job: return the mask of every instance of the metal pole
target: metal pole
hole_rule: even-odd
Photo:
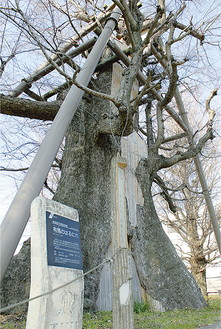
[[[12,91],[10,92],[10,96],[16,97],[18,96],[24,91],[28,88],[30,88],[33,82],[38,80],[42,77],[55,70],[55,67],[47,62],[47,65],[43,65],[43,64],[36,70],[32,73],[25,79],[23,79],[19,85]],[[63,62],[67,62],[69,58],[73,58],[77,56],[84,51],[90,48],[95,44],[96,40],[95,36],[94,38],[91,39],[82,44],[78,47],[73,50],[72,50],[63,57]],[[59,66],[63,63],[60,59],[57,59],[53,61]]]
[[[220,254],[221,254],[221,234],[218,222],[213,204],[211,198],[207,183],[205,177],[201,161],[198,155],[193,159],[195,164],[195,165],[198,175],[203,192],[205,200],[210,217],[212,224],[215,236],[218,246]],[[187,116],[185,110],[178,88],[176,88],[175,94],[175,98],[179,111],[184,123],[188,128],[188,137],[192,142],[192,130],[191,132],[189,121]]]
[[[48,172],[55,157],[58,149],[64,137],[70,123],[82,97],[84,92],[80,89],[73,85],[67,95],[47,134],[38,151],[8,211],[0,228],[0,241],[1,256],[0,260],[1,264],[1,275],[0,279],[2,279],[20,239],[29,217],[30,213],[30,206],[35,197],[39,194]],[[101,34],[91,52],[82,69],[77,77],[77,81],[82,85],[87,86],[99,60],[103,50],[116,25],[120,15],[120,9],[116,8],[107,22]]]
[[[205,177],[201,161],[198,155],[193,159],[195,164],[195,165],[198,175],[203,192],[205,200],[210,217],[212,224],[215,236],[218,246],[221,255],[221,235],[214,207],[211,198],[210,194]],[[183,122],[187,129],[183,129],[188,133],[188,139],[192,144],[192,138],[193,134],[191,130],[189,122],[180,93],[178,87],[177,87],[175,91],[175,98],[179,112]],[[151,49],[154,55],[161,63],[161,64],[165,69],[166,70],[170,70],[170,69],[164,59],[163,60],[153,45]]]

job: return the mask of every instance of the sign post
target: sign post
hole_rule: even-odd
[[[66,206],[54,201],[48,200],[42,197],[38,197],[32,202],[31,213],[32,222],[31,249],[31,283],[30,298],[48,293],[39,298],[29,302],[26,329],[62,329],[82,329],[84,284],[83,277],[68,285],[54,291],[53,290],[68,283],[83,274],[82,267],[81,247],[80,240],[78,212],[74,209]]]
[[[133,307],[132,286],[132,263],[130,251],[128,247],[127,234],[126,197],[125,199],[125,172],[126,162],[124,158],[120,157],[113,157],[111,165],[111,220],[112,242],[112,253],[115,254],[118,250],[118,253],[113,257],[112,272],[112,292],[113,314],[113,329],[133,329],[134,327]]]

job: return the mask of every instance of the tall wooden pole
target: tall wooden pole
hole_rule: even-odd
[[[127,221],[126,210],[125,187],[125,172],[126,162],[124,158],[120,157],[113,157],[111,165],[111,224],[112,246],[112,253],[114,254],[112,266],[112,293],[113,315],[113,329],[134,329],[133,307],[132,284],[132,261],[127,239]]]

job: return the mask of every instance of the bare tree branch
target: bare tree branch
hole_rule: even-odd
[[[210,105],[210,103],[213,97],[217,95],[217,90],[219,89],[214,89],[210,94],[207,100],[206,101],[206,109],[209,115],[209,117],[208,124],[211,125],[212,125],[213,120],[215,115],[215,111],[213,110],[211,110]]]
[[[46,121],[47,120],[52,121],[56,115],[62,103],[61,101],[48,102],[40,101],[32,101],[28,99],[16,98],[10,96],[6,96],[2,94],[0,94],[0,99],[1,113],[5,114],[10,115],[29,118],[32,119],[37,119]]]

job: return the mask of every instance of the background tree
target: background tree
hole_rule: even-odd
[[[168,207],[165,207],[162,212],[162,221],[180,235],[181,239],[184,243],[175,244],[180,256],[185,262],[196,280],[204,296],[207,296],[206,273],[206,268],[219,258],[218,250],[210,220],[203,195],[201,191],[201,186],[199,186],[198,179],[194,164],[190,161],[181,164],[173,168],[172,177],[173,177],[172,182],[179,182],[180,184],[177,188],[178,192],[171,192],[176,206],[176,210],[175,214],[168,210]],[[216,209],[217,217],[220,221],[220,205],[216,204]],[[170,188],[175,190],[175,187],[172,187],[170,182]],[[207,182],[209,175],[207,171]]]
[[[174,232],[178,233],[180,240],[176,242],[175,246],[187,266],[193,275],[201,289],[204,296],[207,296],[206,269],[208,266],[217,262],[219,258],[219,254],[207,208],[205,204],[204,193],[200,185],[196,169],[192,159],[179,163],[163,173],[162,177],[167,187],[164,191],[155,188],[154,192],[156,199],[158,212],[162,222],[168,226],[168,230]],[[220,160],[220,150],[216,138],[209,147],[205,147],[200,156],[203,165],[206,178],[213,201],[214,202],[218,220],[220,220],[220,205],[219,200],[220,178],[219,164]],[[176,141],[176,144],[167,145],[167,147],[162,147],[164,153],[168,155],[174,152],[174,147],[178,150],[182,146],[182,141]],[[200,117],[197,110],[191,118],[192,124],[196,130],[202,124],[196,121]],[[170,196],[171,200],[170,208],[165,200]],[[191,107],[194,103],[197,109],[197,104],[191,98]],[[188,102],[186,99],[186,107],[188,107]],[[162,197],[158,198],[158,192]],[[180,131],[175,132],[180,134]]]
[[[32,1],[26,5],[22,2],[6,3],[0,8],[1,18],[9,20],[13,27],[17,31],[36,48],[33,59],[37,53],[40,59],[40,50],[48,61],[56,70],[50,81],[46,79],[36,85],[34,93],[28,84],[25,93],[37,101],[17,99],[7,96],[1,97],[2,113],[51,121],[58,108],[58,102],[43,102],[62,88],[74,83],[86,93],[66,135],[65,148],[62,160],[62,173],[54,199],[79,210],[84,271],[88,270],[101,262],[110,243],[110,160],[121,151],[120,137],[131,134],[138,127],[137,118],[139,113],[143,114],[143,104],[145,104],[146,121],[145,126],[140,129],[147,137],[148,158],[140,161],[136,171],[136,176],[143,192],[144,207],[137,207],[138,226],[129,231],[133,255],[141,284],[151,296],[160,301],[166,309],[189,307],[203,307],[205,302],[196,283],[178,256],[172,244],[163,230],[154,206],[151,190],[154,180],[163,185],[157,172],[194,156],[199,153],[206,142],[213,138],[212,121],[202,130],[203,134],[194,133],[195,146],[188,144],[185,133],[181,136],[171,135],[167,124],[168,112],[175,124],[180,126],[185,130],[185,126],[175,109],[169,106],[175,92],[178,82],[190,87],[188,75],[192,75],[194,79],[200,72],[193,71],[193,67],[186,65],[188,52],[179,50],[191,47],[192,40],[203,42],[205,35],[186,18],[184,13],[185,5],[177,6],[177,2],[172,2],[164,8],[164,1],[160,2],[161,8],[149,3],[140,10],[136,1],[131,1],[127,4],[123,1],[113,1],[122,11],[123,17],[119,23],[119,30],[108,45],[112,51],[117,51],[113,41],[119,39],[130,46],[131,59],[118,50],[123,71],[121,82],[117,97],[111,96],[111,84],[112,70],[105,57],[98,67],[88,89],[76,83],[75,76],[88,51],[83,52],[83,56],[74,61],[70,55],[64,56],[65,36],[70,36],[74,29],[75,36],[70,44],[77,46],[80,42],[92,29],[99,34],[106,13],[99,3],[89,1],[79,8],[78,4],[74,2]],[[91,310],[94,306],[97,299],[100,270],[85,279],[85,305]],[[168,157],[162,154],[160,147],[171,139],[175,142],[180,137],[184,138],[184,148]],[[141,82],[139,96],[131,100],[131,91],[136,77]],[[66,84],[52,92],[46,93],[51,87],[55,88],[59,76]],[[217,20],[215,15],[210,21],[206,20],[203,26],[208,28]],[[115,56],[110,62],[119,60]],[[178,79],[178,70],[182,77]],[[115,111],[109,101],[115,105]],[[171,8],[174,14],[168,13]]]

